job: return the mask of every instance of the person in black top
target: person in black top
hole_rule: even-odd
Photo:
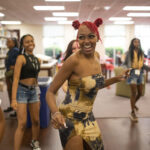
[[[22,37],[20,43],[20,54],[17,59],[14,71],[14,75],[12,93],[12,101],[11,105],[13,109],[17,111],[18,126],[15,134],[14,141],[14,150],[20,150],[21,145],[24,133],[26,127],[27,117],[27,105],[29,106],[29,110],[32,124],[32,138],[31,145],[33,149],[34,150],[41,150],[41,149],[38,142],[40,125],[39,120],[40,102],[38,93],[37,89],[38,87],[37,82],[38,74],[40,70],[40,60],[32,54],[35,47],[34,39],[32,35],[28,34]]]
[[[18,44],[18,42],[16,38],[8,38],[7,41],[7,46],[9,50],[7,53],[5,61],[5,65],[6,71],[5,76],[7,87],[8,94],[10,103],[11,105],[11,96],[12,86],[13,76],[14,68],[16,61],[16,59],[19,53]],[[8,107],[8,108],[3,111],[5,112],[9,112],[13,110],[11,107]],[[10,116],[15,117],[16,115],[16,111],[14,114],[10,114]]]

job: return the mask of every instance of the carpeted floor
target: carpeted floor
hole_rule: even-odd
[[[112,85],[110,89],[106,89],[106,88],[99,91],[97,96],[96,99],[93,110],[94,113],[96,118],[105,118],[122,117],[128,117],[129,113],[131,110],[130,106],[130,102],[129,98],[122,97],[118,96],[115,96],[115,85]],[[149,93],[150,87],[150,83],[147,83],[146,86],[146,91],[144,96],[140,98],[140,99],[137,103],[138,108],[139,106],[139,112],[136,114],[140,117],[150,117],[150,108],[149,110],[150,104],[150,91]]]

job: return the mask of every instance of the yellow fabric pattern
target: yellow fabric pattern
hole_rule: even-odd
[[[137,69],[141,69],[143,66],[144,60],[144,56],[140,57],[138,61],[138,54],[134,49],[134,58],[132,64],[132,68]]]
[[[104,86],[104,78],[101,74],[97,74],[95,75],[83,77],[78,80],[70,80],[68,83],[68,91],[67,91],[65,99],[59,107],[59,110],[65,118],[66,120],[67,129],[62,129],[58,132],[60,132],[60,138],[63,146],[64,148],[66,144],[69,139],[74,136],[81,136],[86,143],[90,146],[91,150],[104,150],[101,134],[100,130],[92,112],[93,104],[95,100],[98,90]]]

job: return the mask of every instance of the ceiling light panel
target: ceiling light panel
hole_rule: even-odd
[[[66,21],[68,19],[64,17],[45,17],[45,19],[44,17],[45,21]]]
[[[53,15],[54,16],[63,16],[70,17],[79,16],[79,13],[75,12],[56,12],[52,13]]]
[[[47,2],[80,2],[82,0],[44,0]]]
[[[127,16],[132,17],[150,17],[150,13],[128,13]]]
[[[130,17],[110,17],[109,20],[112,21],[129,21],[133,19]]]
[[[134,21],[115,21],[114,24],[134,24]]]
[[[0,21],[1,24],[21,24],[21,21]]]
[[[4,17],[5,15],[2,13],[0,13],[0,17]]]
[[[63,6],[34,6],[32,7],[36,10],[40,10],[43,11],[46,10],[44,11],[48,10],[52,11],[55,10],[65,10],[65,7]]]
[[[136,11],[150,11],[150,6],[125,6],[123,9],[123,10]]]
[[[58,24],[72,24],[73,21],[58,21]]]
[[[106,10],[108,10],[112,7],[108,6],[105,6],[104,9]]]

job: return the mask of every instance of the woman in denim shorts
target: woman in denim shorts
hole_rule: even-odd
[[[34,41],[34,39],[32,35],[27,34],[22,37],[20,43],[20,54],[18,57],[15,65],[14,76],[12,91],[12,101],[11,105],[13,109],[17,111],[18,126],[15,134],[14,141],[14,150],[20,150],[21,145],[24,133],[26,127],[27,117],[27,105],[28,105],[32,123],[32,138],[31,145],[33,149],[34,150],[40,150],[39,141],[38,143],[40,125],[39,122],[39,116],[40,106],[39,93],[37,90],[38,86],[37,85],[37,80],[38,74],[40,70],[40,60],[33,55],[33,51],[35,46]]]
[[[131,112],[130,117],[132,121],[137,122],[138,120],[137,116],[136,115],[135,110],[138,111],[138,107],[136,105],[137,102],[142,95],[144,80],[143,72],[144,58],[144,54],[141,48],[140,40],[136,38],[133,38],[131,42],[129,47],[129,51],[127,52],[125,62],[124,64],[129,68],[131,68],[130,75],[128,79],[127,80],[127,84],[129,84],[131,89],[131,95],[130,99],[131,105]]]

